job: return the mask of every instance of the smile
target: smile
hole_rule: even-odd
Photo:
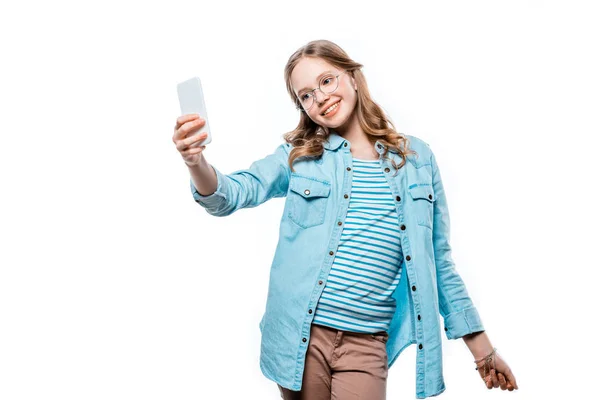
[[[338,100],[338,102],[334,104],[330,107],[322,114],[323,116],[327,115],[332,111],[338,108],[340,102]]]

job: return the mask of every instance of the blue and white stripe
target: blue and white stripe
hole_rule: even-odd
[[[353,158],[353,172],[351,195],[347,214],[340,241],[326,285],[316,308],[313,323],[332,327],[337,329],[365,333],[370,332],[387,331],[396,306],[392,295],[400,279],[402,256],[398,226],[398,218],[392,193],[379,164],[379,160],[361,160]]]

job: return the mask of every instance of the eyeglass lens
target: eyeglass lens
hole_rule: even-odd
[[[332,93],[337,89],[338,85],[338,78],[331,74],[325,76],[320,80],[319,88],[322,92],[327,93]],[[299,98],[302,106],[306,111],[311,108],[314,103],[315,91],[316,89],[301,94]]]

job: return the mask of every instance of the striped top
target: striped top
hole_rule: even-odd
[[[313,323],[348,331],[371,333],[388,330],[396,305],[392,294],[398,285],[401,274],[402,252],[398,227],[398,217],[390,187],[382,171],[378,160],[362,160],[353,158],[353,176],[350,202],[338,249],[333,262],[326,285],[316,307]]]

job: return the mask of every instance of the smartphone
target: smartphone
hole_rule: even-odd
[[[177,84],[177,91],[182,115],[194,113],[199,114],[201,118],[205,120],[205,124],[197,131],[192,134],[194,135],[198,135],[207,131],[207,138],[201,142],[197,142],[189,147],[196,147],[205,145],[210,143],[212,140],[207,114],[201,82],[199,77],[193,77]]]

